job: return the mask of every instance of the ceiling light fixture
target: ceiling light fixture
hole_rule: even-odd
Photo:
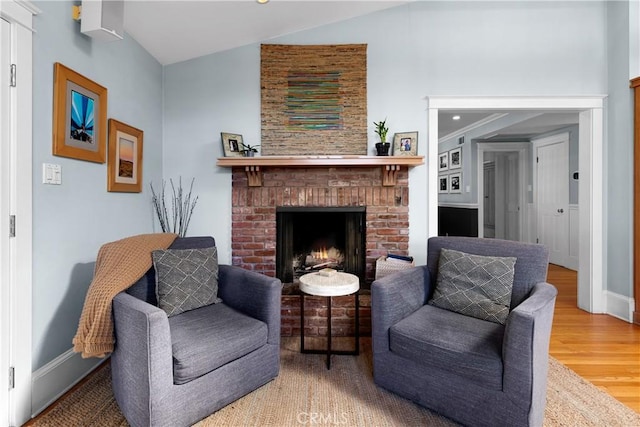
[[[255,0],[260,4],[265,4],[269,2],[269,0]]]
[[[461,116],[459,115],[454,115],[452,118],[452,120],[460,120]]]

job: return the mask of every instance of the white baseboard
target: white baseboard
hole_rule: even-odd
[[[633,324],[634,299],[629,297],[624,296],[608,291],[604,291],[607,314]]]
[[[66,392],[89,373],[106,360],[105,358],[91,358],[83,359],[79,353],[75,353],[70,349],[33,373],[32,378],[32,417],[37,415]]]

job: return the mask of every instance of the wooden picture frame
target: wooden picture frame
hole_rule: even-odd
[[[133,127],[114,119],[109,119],[109,144],[107,168],[108,184],[108,192],[141,192],[142,186],[143,135],[143,131]]]
[[[417,156],[418,132],[416,131],[409,132],[395,133],[393,141],[393,156]]]
[[[449,175],[449,193],[462,193],[462,173],[458,172],[459,173],[454,173]]]
[[[438,171],[440,172],[445,171],[449,169],[449,152],[447,151],[448,152],[439,153],[438,158]]]
[[[223,148],[223,150],[225,157],[242,157],[244,148],[243,139],[242,135],[233,133],[221,132],[221,136]]]
[[[105,163],[107,131],[107,92],[106,88],[59,63],[54,63],[53,133],[53,155],[100,163]]]
[[[442,194],[445,193],[449,193],[449,176],[447,175],[442,175],[438,177],[438,193]]]
[[[462,149],[460,148],[456,148],[449,151],[449,170],[458,169],[462,168]]]

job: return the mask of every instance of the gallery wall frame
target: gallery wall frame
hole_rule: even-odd
[[[105,163],[107,131],[107,88],[80,74],[60,63],[54,63],[53,136],[53,155],[100,163]]]
[[[403,132],[394,134],[393,143],[393,156],[417,156],[418,134],[417,130],[410,132]]]
[[[449,193],[449,176],[447,175],[442,175],[438,177],[438,193],[442,194],[447,193]]]
[[[449,151],[449,170],[460,169],[462,166],[462,149],[459,147]]]
[[[225,132],[221,132],[221,138],[225,157],[242,157],[243,155],[244,144],[242,135],[238,134]]]
[[[448,152],[439,153],[438,158],[438,171],[440,172],[447,171],[449,168],[449,152],[447,151]]]
[[[463,173],[459,172],[457,173],[453,173],[449,175],[449,193],[461,193],[462,191],[462,174]]]
[[[114,119],[109,119],[109,145],[107,166],[108,188],[108,192],[133,192],[137,193],[141,192],[142,186],[143,137],[143,131]]]

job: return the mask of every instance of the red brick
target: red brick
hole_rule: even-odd
[[[365,270],[368,282],[373,278],[376,258],[390,250],[408,250],[408,172],[405,167],[396,174],[398,179],[396,187],[381,187],[381,175],[379,167],[361,168],[312,168],[294,169],[283,167],[263,169],[263,187],[248,187],[246,175],[242,168],[233,168],[232,185],[232,264],[275,276],[275,210],[276,206],[366,206],[366,247],[367,253]]]

